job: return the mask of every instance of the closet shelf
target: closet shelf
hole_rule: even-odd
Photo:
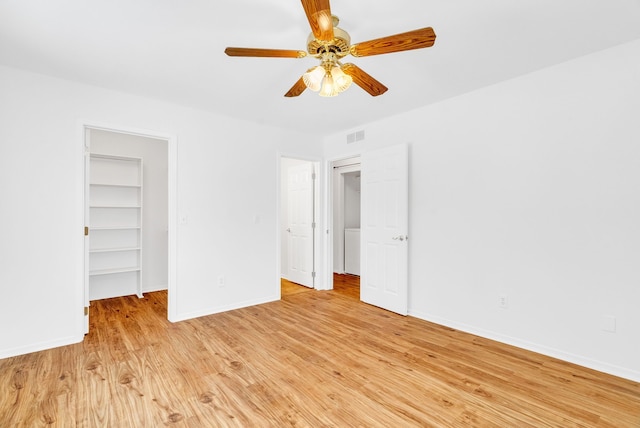
[[[118,267],[120,268],[103,269],[91,271],[89,272],[89,276],[107,275],[112,274],[120,273],[135,272],[140,271],[140,267]]]
[[[139,188],[143,187],[141,185],[133,184],[119,184],[99,183],[90,183],[91,186],[113,187],[120,188]]]
[[[112,248],[94,249],[90,249],[89,252],[92,253],[102,253],[115,252],[136,251],[140,250],[140,247],[123,247],[121,248]]]
[[[141,206],[139,205],[91,205],[88,207],[93,208],[141,208]]]
[[[111,226],[91,227],[91,226],[88,228],[92,231],[99,231],[120,230],[137,230],[142,228],[139,226]]]

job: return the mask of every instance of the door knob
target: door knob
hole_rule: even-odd
[[[286,229],[287,232],[291,232],[291,229],[289,228]]]
[[[397,240],[401,241],[408,240],[408,236],[404,235],[400,235],[392,238],[393,240]]]

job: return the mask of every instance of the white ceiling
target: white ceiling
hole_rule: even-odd
[[[310,57],[300,59],[227,57],[223,52],[226,46],[253,47],[305,50],[309,27],[300,0],[0,0],[0,64],[186,105],[252,121],[324,135],[429,104],[625,42],[640,38],[640,0],[331,0],[331,9],[355,43],[428,26],[433,27],[438,37],[433,48],[362,58],[347,58],[390,88],[386,94],[373,98],[355,85],[338,97],[325,99],[308,90],[295,99],[282,96],[304,72],[318,61]]]

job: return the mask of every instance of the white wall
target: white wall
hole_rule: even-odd
[[[345,228],[360,228],[361,208],[360,185],[360,172],[353,172],[344,174],[344,214]]]
[[[551,355],[631,379],[640,381],[640,178],[640,41],[636,41],[455,98],[365,126],[367,141],[345,146],[345,132],[326,138],[325,155],[332,159],[343,153],[406,142],[410,143],[410,227],[409,308],[412,315]],[[616,333],[602,331],[607,315],[616,317]],[[508,295],[508,309],[498,307],[499,295]]]
[[[277,256],[279,230],[277,220],[278,152],[285,152],[307,158],[322,156],[319,138],[242,121],[162,102],[12,69],[0,66],[0,264],[0,358],[78,341],[83,337],[82,265],[83,241],[82,124],[87,122],[107,124],[116,129],[144,129],[157,134],[175,136],[177,143],[177,188],[178,218],[187,217],[187,222],[177,226],[176,319],[182,319],[280,298]],[[226,276],[226,285],[222,288],[217,285],[218,275]]]
[[[143,203],[142,264],[142,292],[147,292],[167,289],[168,279],[168,168],[167,141],[123,133],[91,129],[91,152],[96,153],[143,158]]]

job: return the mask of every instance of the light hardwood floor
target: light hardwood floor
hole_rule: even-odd
[[[0,360],[0,427],[152,427],[165,426],[198,427],[368,426],[373,427],[640,427],[640,384],[635,383],[412,318],[399,316],[359,302],[357,285],[349,276],[337,276],[335,291],[315,291],[283,281],[283,297],[280,301],[173,324],[166,320],[166,292],[146,293],[144,300],[133,296],[93,302],[91,332],[81,344]]]

